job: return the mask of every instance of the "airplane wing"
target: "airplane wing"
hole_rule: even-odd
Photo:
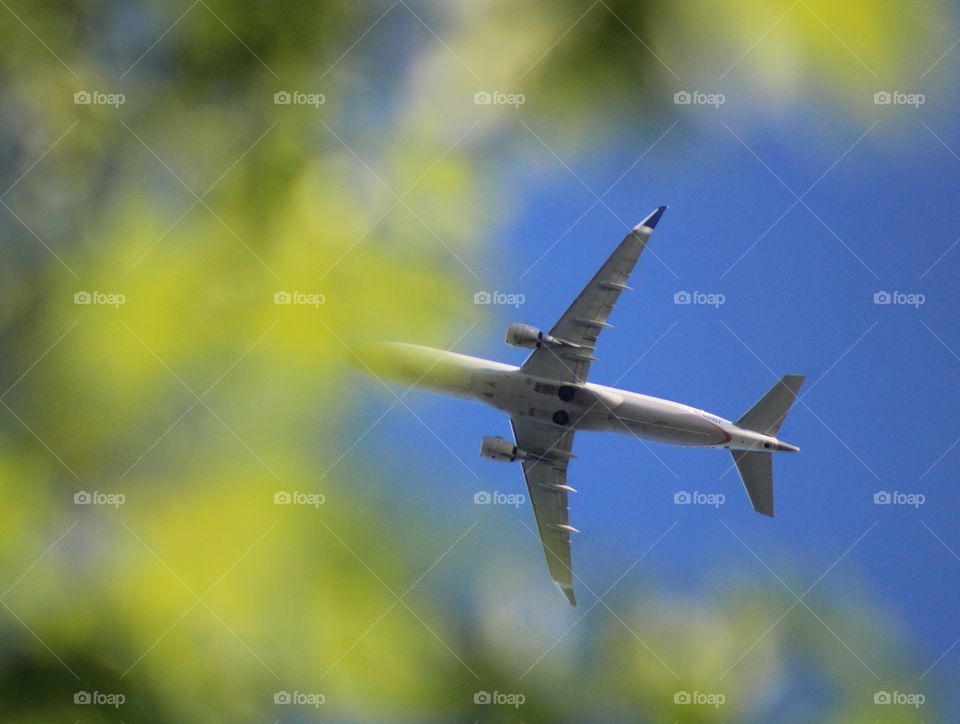
[[[568,492],[575,492],[567,484],[567,470],[574,434],[572,429],[566,430],[533,420],[510,418],[517,447],[525,451],[530,456],[522,464],[529,494],[551,576],[564,593],[571,605],[576,605],[572,579],[570,535],[576,530],[569,525],[568,508]]]
[[[637,261],[666,207],[662,206],[634,227],[549,332],[550,336],[567,343],[557,348],[543,344],[532,353],[522,366],[522,372],[532,376],[573,383],[582,383],[586,381],[591,362],[595,360],[592,354],[601,330],[610,326],[606,321],[622,291],[629,288],[626,283]]]

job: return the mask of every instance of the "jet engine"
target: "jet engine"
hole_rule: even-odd
[[[525,348],[537,348],[544,344],[552,347],[561,346],[576,347],[580,346],[556,338],[535,327],[522,323],[512,323],[507,328],[505,341],[508,345]]]
[[[512,323],[507,328],[505,342],[511,346],[525,348],[536,348],[541,344],[543,333],[539,329],[523,323]]]
[[[535,327],[522,323],[512,323],[507,327],[505,343],[512,346],[527,348],[539,348],[542,344],[551,347],[560,347],[581,348],[581,345],[562,339],[554,337]]]
[[[499,436],[485,436],[482,441],[480,455],[489,459],[500,462],[512,462],[524,459],[527,457],[526,453],[511,442]]]

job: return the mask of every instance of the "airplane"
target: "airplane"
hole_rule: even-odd
[[[688,405],[586,381],[600,332],[613,326],[607,321],[637,262],[667,207],[661,206],[631,230],[548,333],[522,322],[507,326],[505,343],[534,350],[520,367],[400,341],[368,344],[357,357],[367,372],[418,388],[477,401],[509,414],[514,441],[498,436],[484,436],[479,454],[492,461],[521,463],[551,578],[575,607],[570,536],[578,531],[569,524],[568,497],[577,491],[567,483],[575,433],[582,431],[613,432],[673,445],[722,448],[730,451],[754,510],[764,515],[774,516],[772,452],[799,452],[798,446],[777,439],[778,432],[805,378],[801,375],[786,374],[736,422]]]

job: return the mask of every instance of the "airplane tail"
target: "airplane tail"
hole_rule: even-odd
[[[766,435],[776,436],[787,413],[795,401],[796,395],[805,379],[803,375],[786,375],[777,383],[736,423],[739,427]]]
[[[767,392],[737,423],[739,427],[766,435],[776,436],[787,413],[793,404],[805,377],[800,375],[786,375]],[[753,507],[759,513],[772,517],[774,513],[773,480],[772,475],[772,453],[763,451],[742,451],[731,451],[735,463]],[[797,449],[790,446],[785,449]]]

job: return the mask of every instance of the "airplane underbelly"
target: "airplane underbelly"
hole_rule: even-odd
[[[622,420],[628,430],[621,426],[620,432],[624,434],[635,434],[642,437],[657,441],[680,445],[704,446],[721,444],[730,440],[729,436],[719,428],[689,415],[689,419],[669,420],[660,419],[644,420]]]
[[[633,435],[655,441],[678,445],[705,446],[722,444],[730,440],[729,436],[718,426],[704,419],[694,412],[668,405],[652,404],[636,404],[629,401],[612,410],[606,410],[580,425],[583,429],[601,430],[626,435]]]

